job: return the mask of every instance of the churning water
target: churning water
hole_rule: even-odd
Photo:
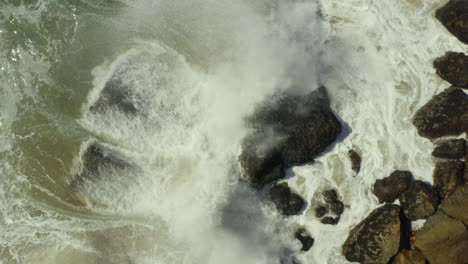
[[[411,170],[416,178],[431,181],[432,162],[430,156],[431,142],[418,136],[410,118],[430,97],[448,86],[436,77],[431,61],[448,50],[468,52],[432,16],[445,0],[403,0],[385,1],[363,0],[66,0],[0,0],[0,210],[0,264],[26,263],[175,264],[287,263],[293,257],[303,264],[347,263],[339,251],[349,230],[378,205],[370,189],[375,180],[386,176],[395,169]],[[240,172],[237,160],[241,139],[247,133],[242,121],[258,102],[279,91],[298,93],[309,92],[322,84],[328,87],[334,109],[347,127],[338,141],[312,164],[290,169],[286,181],[310,203],[303,215],[283,218],[254,191],[238,181]],[[80,153],[96,142],[123,162],[123,166],[109,167],[93,180],[85,179],[74,185],[81,166]],[[337,226],[322,225],[313,213],[313,200],[321,189],[336,187],[347,207]],[[125,94],[136,107],[132,116],[111,107],[103,111],[89,111],[90,107],[98,101],[106,83],[112,81],[127,89]],[[291,236],[297,226],[305,226],[315,238],[315,245],[309,252],[299,253],[300,244]],[[363,158],[362,171],[354,176],[347,154],[349,148],[357,148]]]

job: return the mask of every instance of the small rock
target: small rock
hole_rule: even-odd
[[[405,251],[399,253],[395,258],[394,264],[426,264],[426,260],[424,255],[420,251],[415,249],[416,250],[403,250]]]
[[[325,202],[330,203],[337,200],[338,199],[338,195],[336,191],[337,190],[331,189],[332,190],[327,190],[322,193],[323,198],[324,196]]]
[[[393,172],[388,177],[375,181],[373,192],[377,197],[380,203],[385,203],[383,202],[391,203],[400,196],[402,192],[406,190],[413,177],[410,171],[403,171],[397,170]]]
[[[462,221],[468,226],[468,185],[465,184],[457,187],[455,191],[449,196],[443,200],[438,209],[448,216]]]
[[[468,131],[468,97],[460,88],[450,87],[441,93],[436,95],[427,103],[418,110],[414,116],[413,123],[417,129],[420,136],[432,139],[444,136],[456,136],[464,132]]]
[[[454,52],[449,51],[443,56],[435,60],[433,65],[437,73],[440,77],[454,86],[464,88],[468,88],[468,57],[464,53]]]
[[[287,216],[292,215],[296,215],[300,213],[305,204],[304,198],[303,200],[301,196],[297,195],[299,194],[292,193],[287,183],[281,183],[272,187],[269,191],[269,195],[272,201],[276,207],[282,214]]]
[[[361,164],[362,160],[361,157],[355,150],[352,149],[348,151],[348,155],[351,161],[352,166],[352,170],[356,172],[356,173],[360,173],[359,172],[361,168]]]
[[[444,142],[436,147],[432,153],[434,157],[450,159],[460,159],[464,157],[466,155],[467,151],[466,140],[464,139],[452,139],[454,140],[449,140]]]
[[[450,161],[446,162],[437,162],[435,165],[434,174],[433,172],[434,187],[439,193],[440,197],[444,198],[449,195],[454,191],[456,187],[464,183],[464,175],[465,163],[461,161]]]
[[[418,180],[418,181],[411,182],[408,188],[400,197],[400,201],[403,211],[405,215],[409,220],[413,221],[426,218],[434,214],[437,210],[438,198],[436,191],[429,185],[423,182]]]
[[[344,205],[342,201],[336,200],[334,201],[329,203],[330,211],[335,214],[339,216],[344,212]]]
[[[329,216],[325,217],[321,219],[321,223],[326,224],[332,225],[336,225],[339,221],[340,219],[339,215],[338,217],[332,217]]]
[[[347,239],[342,247],[342,253],[349,262],[358,262],[364,264],[387,264],[394,255],[398,253],[400,241],[400,208],[398,205],[386,204],[370,212],[372,213],[350,231]]]
[[[468,259],[468,233],[464,224],[459,220],[451,218],[439,211],[434,215],[428,218],[422,229],[416,233],[416,246],[424,255],[431,264],[465,264]]]
[[[328,213],[328,209],[324,206],[319,206],[315,208],[315,214],[317,218],[321,218],[322,217],[326,214]]]
[[[445,6],[437,10],[435,15],[438,20],[443,24],[446,29],[461,41],[466,44],[468,44],[468,0],[450,0]]]
[[[303,251],[307,251],[313,246],[314,242],[314,238],[312,238],[310,234],[303,228],[300,229],[295,232],[295,238],[299,240],[301,242],[302,246],[301,250]]]

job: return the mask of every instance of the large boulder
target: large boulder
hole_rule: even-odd
[[[468,88],[468,56],[463,53],[449,51],[445,55],[441,57],[436,59],[433,64],[435,69],[437,73],[440,77],[454,86],[464,88]]]
[[[428,219],[421,230],[416,233],[416,246],[424,255],[431,264],[466,264],[468,259],[468,233],[465,225],[459,220],[451,218],[439,211],[439,212],[429,218]]]
[[[468,185],[466,184],[457,187],[455,191],[449,196],[443,200],[439,207],[439,210],[448,216],[462,221],[468,226]]]
[[[408,171],[404,171],[396,170],[387,177],[376,181],[374,185],[373,192],[378,198],[380,203],[386,202],[391,203],[400,196],[400,194],[408,188],[409,184],[413,178],[412,174]]]
[[[258,107],[254,114],[247,119],[247,125],[253,130],[242,143],[242,152],[239,158],[242,167],[246,175],[247,180],[257,185],[262,186],[279,178],[283,174],[274,173],[272,177],[267,175],[274,169],[302,165],[312,161],[314,157],[322,152],[336,140],[341,131],[341,123],[330,108],[325,88],[320,88],[310,94],[301,96],[297,95],[279,95]]]
[[[302,245],[301,251],[307,251],[313,246],[314,242],[314,238],[312,238],[310,234],[303,228],[299,228],[295,233],[295,238],[299,240]]]
[[[405,251],[401,252],[395,257],[394,264],[426,264],[426,260],[424,255],[418,250],[403,250]]]
[[[444,198],[452,193],[456,188],[458,186],[464,183],[464,175],[465,163],[461,161],[450,161],[446,162],[436,162],[435,167],[433,174],[434,187],[439,193],[440,197]]]
[[[426,218],[432,215],[436,212],[438,203],[438,196],[436,191],[428,184],[424,182],[418,180],[411,183],[406,191],[401,194],[400,199],[401,206],[403,207],[403,211],[407,219],[413,221]]]
[[[447,29],[451,33],[461,41],[466,44],[468,44],[468,0],[450,0],[445,6],[437,10],[435,16]]]
[[[463,158],[466,154],[467,153],[467,149],[466,140],[461,138],[462,139],[455,139],[446,141],[437,146],[432,153],[434,157],[450,159],[459,159]]]
[[[394,255],[398,253],[400,241],[400,229],[401,225],[400,218],[400,207],[396,205],[387,204],[376,209],[360,223],[350,231],[349,235],[342,247],[342,253],[349,262],[357,262],[365,264],[387,264]]]
[[[299,214],[302,210],[306,203],[304,199],[296,193],[292,192],[287,183],[281,183],[273,186],[269,191],[269,197],[280,213],[287,216]]]
[[[468,130],[468,97],[460,88],[450,87],[441,93],[436,95],[427,103],[418,110],[414,116],[413,123],[417,129],[420,136],[431,139],[445,136],[458,135]]]
[[[353,149],[352,149],[348,151],[348,155],[351,161],[352,166],[352,170],[358,174],[361,168],[361,164],[362,160],[360,155]]]

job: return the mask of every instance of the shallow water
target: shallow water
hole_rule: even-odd
[[[468,51],[433,18],[434,11],[445,1],[383,1],[361,0],[340,1],[192,0],[163,1],[137,0],[96,1],[84,0],[0,0],[0,155],[4,164],[0,168],[0,263],[100,263],[162,263],[278,263],[295,257],[303,263],[347,263],[339,251],[348,231],[379,204],[371,192],[372,183],[396,169],[411,170],[416,179],[432,181],[431,142],[418,136],[410,121],[414,112],[434,95],[449,86],[436,77],[431,60],[449,50]],[[238,182],[239,170],[236,158],[240,150],[239,143],[246,131],[242,121],[257,103],[278,91],[301,93],[312,91],[321,84],[328,86],[332,99],[332,107],[347,126],[341,138],[312,164],[289,169],[287,182],[312,204],[320,189],[337,188],[347,207],[337,226],[323,225],[315,216],[310,205],[302,215],[284,219],[255,192]],[[101,142],[139,168],[128,171],[108,170],[96,181],[84,183],[78,191],[69,187],[80,167],[79,155],[89,142]],[[142,114],[130,118],[118,111],[92,113],[87,110],[97,99],[106,82],[112,78],[119,79],[128,86]],[[298,253],[299,246],[292,236],[294,227],[304,225],[315,238],[315,245],[308,253]],[[362,171],[354,176],[346,153],[354,147],[363,155]]]

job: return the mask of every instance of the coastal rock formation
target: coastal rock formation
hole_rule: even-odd
[[[353,149],[352,149],[348,151],[348,155],[351,161],[352,166],[352,170],[356,172],[356,173],[360,173],[359,172],[361,168],[361,164],[362,160],[360,155]]]
[[[420,136],[431,139],[450,135],[455,136],[467,131],[468,129],[468,97],[460,88],[450,87],[441,93],[436,95],[427,103],[418,110],[414,116],[413,123],[416,127]]]
[[[138,101],[132,93],[130,88],[117,78],[113,78],[106,83],[105,86],[99,95],[99,97],[90,107],[90,113],[103,113],[110,110],[118,111],[127,115],[133,116],[140,112],[138,108]]]
[[[441,57],[436,59],[433,64],[436,71],[439,76],[444,80],[448,82],[454,86],[463,88],[468,89],[468,56],[463,53],[449,51],[445,55]]]
[[[424,255],[418,250],[403,250],[405,251],[401,252],[395,257],[394,264],[426,264],[426,260]]]
[[[440,211],[428,219],[421,230],[416,233],[416,247],[421,251],[431,264],[445,264],[449,263],[454,264],[465,264],[468,259],[468,233],[465,225],[459,220],[447,216]]]
[[[411,182],[408,188],[400,197],[400,202],[404,213],[407,219],[413,221],[426,218],[432,215],[436,212],[438,203],[438,197],[436,191],[428,184],[419,180]]]
[[[269,191],[269,196],[271,200],[276,207],[282,214],[287,216],[291,215],[295,215],[299,214],[302,210],[306,203],[302,197],[297,194],[292,192],[287,183],[281,183],[273,186]]]
[[[380,203],[385,203],[383,202],[391,203],[400,196],[400,194],[408,188],[409,184],[413,178],[412,174],[408,171],[404,171],[396,170],[387,177],[376,181],[374,185],[373,192],[378,198]]]
[[[461,41],[466,44],[468,44],[468,0],[450,0],[445,6],[437,10],[435,16],[447,29],[451,33]]]
[[[244,140],[242,146],[242,152],[239,158],[241,166],[244,170],[247,180],[259,188],[283,176],[280,172],[280,169],[298,165],[302,165],[312,161],[314,157],[324,151],[330,144],[334,142],[341,132],[341,124],[330,108],[325,88],[321,88],[305,96],[287,95],[278,96],[269,100],[268,104],[261,105],[253,115],[248,118],[247,122],[252,131]]]
[[[468,185],[466,184],[464,185],[458,186],[454,192],[450,196],[443,200],[439,207],[439,210],[449,217],[463,221],[468,226]]]
[[[466,140],[464,139],[452,139],[454,140],[449,140],[442,143],[436,147],[432,153],[434,157],[450,159],[459,159],[463,158],[466,154],[467,153],[467,149]]]
[[[461,161],[450,161],[446,162],[437,162],[435,165],[434,174],[433,172],[434,187],[439,193],[440,197],[444,198],[449,195],[454,191],[456,187],[464,183],[464,175],[465,163]]]
[[[326,190],[321,193],[322,198],[324,203],[320,203],[315,209],[315,214],[317,218],[321,218],[321,222],[324,224],[336,225],[339,222],[341,215],[344,211],[344,206],[343,202],[339,199],[338,194],[335,189],[329,189],[331,190]],[[324,216],[328,214],[328,216]]]
[[[400,207],[396,205],[387,204],[376,209],[360,223],[350,231],[349,235],[342,247],[342,253],[349,262],[358,262],[364,264],[387,264],[394,255],[398,252],[400,240],[400,229],[401,225],[400,218]]]
[[[301,250],[303,251],[307,251],[313,246],[314,242],[314,238],[312,238],[310,234],[303,228],[301,228],[295,232],[295,238],[299,240],[301,242],[302,246]]]

